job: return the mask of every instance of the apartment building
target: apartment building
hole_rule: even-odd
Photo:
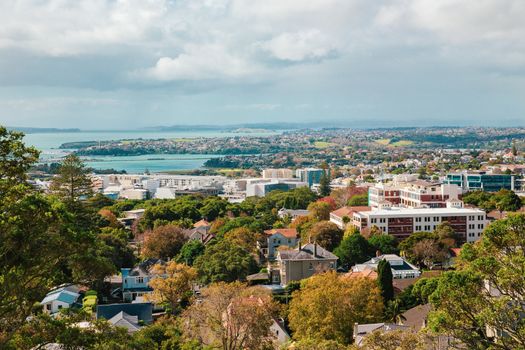
[[[293,171],[290,169],[283,168],[277,169],[267,168],[269,169],[263,169],[262,173],[262,177],[265,179],[289,179],[294,177]]]
[[[473,242],[479,240],[483,231],[488,223],[485,212],[479,209],[463,208],[455,201],[450,201],[448,208],[420,208],[416,209],[387,207],[368,211],[361,211],[353,213],[352,224],[361,230],[375,226],[379,228],[386,234],[392,235],[399,239],[403,239],[408,237],[415,232],[435,230],[438,225],[443,222],[448,222],[463,242]]]
[[[423,207],[434,208],[445,208],[449,199],[461,199],[462,189],[457,184],[444,184],[418,180],[401,185],[392,185],[379,183],[374,186],[369,188],[369,206],[376,208],[380,207],[383,203],[387,202],[395,206],[410,208],[419,208]]]
[[[315,184],[319,184],[322,177],[325,171],[325,170],[317,168],[306,168],[302,169],[297,169],[296,172],[296,177],[300,179],[300,181],[305,182],[307,183],[309,187],[311,187]],[[329,170],[327,170],[328,174],[329,176]]]

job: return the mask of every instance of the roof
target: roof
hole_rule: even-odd
[[[469,208],[417,208],[413,209],[405,208],[394,207],[390,209],[380,209],[368,211],[360,211],[364,214],[371,216],[388,216],[397,217],[419,215],[456,215],[461,214],[465,215],[480,214],[486,214],[483,210],[479,209]]]
[[[354,206],[352,207],[347,206],[340,208],[330,213],[338,217],[351,216],[352,213],[360,211],[370,211],[372,207],[366,206]]]
[[[98,305],[96,311],[96,318],[98,319],[103,318],[110,321],[113,317],[121,312],[123,312],[130,316],[137,316],[138,320],[144,321],[145,323],[149,323],[153,320],[152,316],[153,308],[153,303],[121,303],[117,304]]]
[[[137,316],[133,316],[128,314],[123,311],[121,311],[107,321],[117,327],[122,327],[127,329],[128,333],[133,333],[139,330],[140,329],[139,320]]]
[[[210,223],[207,221],[203,219],[199,221],[194,224],[193,227],[196,228],[206,226],[210,226]]]
[[[451,248],[449,249],[452,256],[453,257],[458,257],[460,255],[461,249],[462,248]]]
[[[426,320],[428,315],[431,310],[431,304],[425,304],[423,305],[419,305],[406,311],[402,315],[404,318],[402,322],[404,326],[408,326],[413,328],[417,331],[424,327]]]
[[[52,291],[53,292],[48,293],[41,303],[44,304],[54,301],[58,301],[69,304],[72,304],[76,302],[80,295],[77,293],[67,290],[63,288],[60,288],[60,289]]]
[[[263,232],[267,235],[271,235],[279,233],[285,237],[288,238],[297,238],[298,234],[297,230],[294,228],[279,228],[281,229],[276,229],[266,230]]]
[[[151,258],[145,260],[135,267],[129,272],[129,276],[148,276],[152,267],[157,264],[165,265],[164,264],[166,263],[161,259]]]
[[[278,255],[281,260],[336,260],[339,258],[327,250],[323,248],[317,244],[313,243],[309,243],[297,249],[289,250],[282,250],[278,251]]]
[[[251,274],[253,275],[249,275],[245,278],[249,281],[254,281],[267,280],[269,279],[269,275],[268,273],[260,272],[261,273]]]
[[[374,269],[370,268],[366,268],[361,271],[351,271],[345,274],[344,273],[344,277],[349,278],[370,278],[376,280],[378,276],[377,272]]]

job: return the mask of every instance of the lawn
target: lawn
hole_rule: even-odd
[[[328,142],[322,141],[315,141],[313,146],[319,149],[324,149],[326,148],[335,146],[336,144]]]

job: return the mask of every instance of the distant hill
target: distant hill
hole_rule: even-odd
[[[8,127],[8,129],[23,132],[27,134],[36,133],[59,133],[63,132],[66,133],[77,132],[81,132],[81,130],[77,128],[69,128],[65,129],[59,128],[46,128],[26,127]]]

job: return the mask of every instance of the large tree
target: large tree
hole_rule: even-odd
[[[202,282],[207,283],[219,282],[220,281],[230,282],[243,279],[249,274],[257,271],[257,266],[253,256],[242,247],[226,239],[224,239],[215,244],[211,244],[207,245],[204,254],[198,257],[193,265],[199,272]]]
[[[271,348],[272,342],[270,327],[276,314],[276,306],[268,292],[259,287],[247,287],[239,282],[229,283],[220,283],[212,284],[202,290],[202,302],[193,304],[184,313],[184,323],[190,336],[200,339],[204,344],[209,345],[213,348],[219,348],[225,350],[241,350],[246,349],[261,350]]]
[[[393,277],[391,267],[387,260],[383,259],[378,264],[377,270],[378,276],[377,280],[379,288],[381,292],[382,297],[385,304],[389,301],[391,301],[394,297]]]
[[[293,332],[294,339],[298,341],[312,339],[316,341],[331,340],[344,344],[350,344],[352,340],[353,327],[354,323],[369,323],[380,320],[383,312],[383,305],[379,289],[375,281],[367,278],[347,278],[338,276],[335,272],[329,272],[322,274],[317,274],[304,281],[300,290],[296,291],[292,294],[292,300],[289,307],[289,325]]]
[[[348,269],[352,266],[358,263],[363,263],[371,257],[373,253],[373,248],[363,236],[359,233],[353,233],[343,239],[338,247],[334,250],[334,254],[338,256],[340,265]]]
[[[181,305],[188,301],[192,294],[192,288],[197,279],[197,271],[193,268],[186,265],[178,263],[173,260],[165,264],[158,264],[153,267],[153,273],[158,276],[152,279],[149,284],[153,288],[153,292],[147,298],[157,304],[167,304],[171,313],[175,313]]]
[[[65,202],[71,204],[81,199],[89,198],[93,193],[93,185],[88,170],[84,165],[83,161],[75,154],[68,154],[63,160],[59,169],[59,173],[53,179],[51,186],[51,190]]]
[[[308,230],[307,234],[303,239],[303,243],[312,242],[312,243],[316,242],[317,243],[324,248],[330,251],[334,250],[340,243],[343,237],[343,231],[340,229],[333,223],[329,221],[321,221],[316,223]]]
[[[167,260],[175,257],[180,251],[187,239],[183,231],[180,227],[173,225],[163,225],[165,226],[160,226],[152,230],[145,233],[144,246],[143,245],[142,255],[149,258],[159,258]]]
[[[429,325],[433,330],[448,334],[461,341],[466,348],[479,349],[514,349],[525,348],[525,325],[523,317],[525,313],[525,257],[522,250],[525,245],[525,214],[514,214],[505,219],[497,221],[489,225],[479,243],[465,246],[462,250],[458,271],[447,272],[440,278],[436,290],[428,297],[436,310],[430,314]],[[504,335],[494,338],[493,333]]]

